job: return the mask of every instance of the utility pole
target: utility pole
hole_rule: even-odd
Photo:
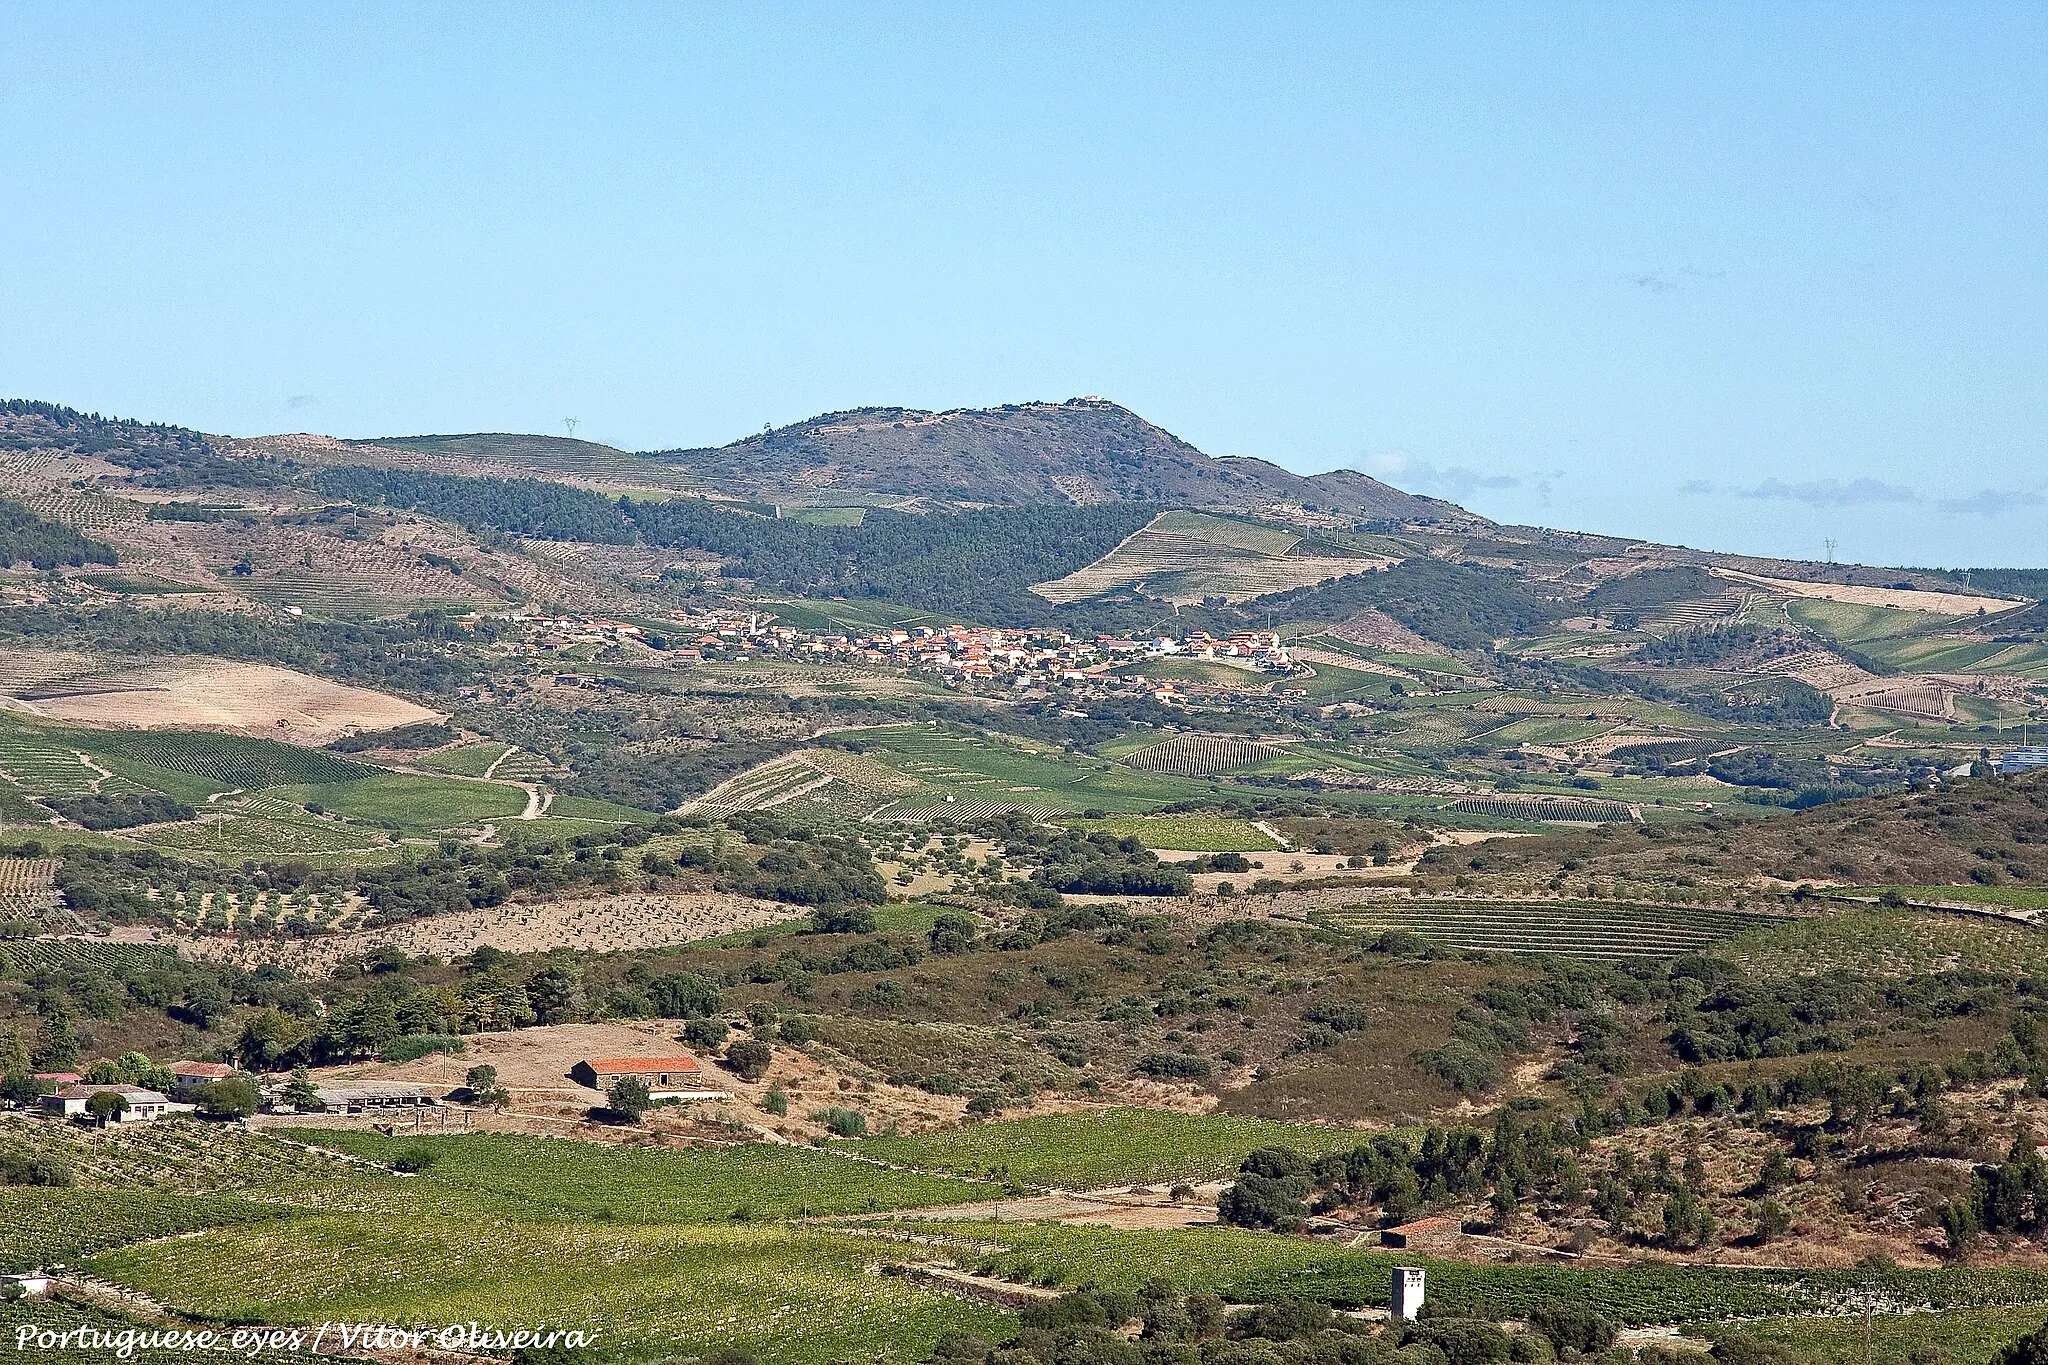
[[[1827,563],[1831,564],[1835,563],[1835,556],[1837,541],[1834,537],[1824,538],[1825,555]]]
[[[564,424],[569,438],[573,439],[575,434],[575,429],[580,423],[580,419],[570,417],[564,419]]]

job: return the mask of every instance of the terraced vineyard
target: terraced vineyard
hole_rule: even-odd
[[[1529,821],[1579,823],[1640,822],[1640,814],[1634,806],[1622,801],[1545,795],[1467,797],[1450,803],[1444,809],[1458,812]]]
[[[1670,956],[1702,951],[1743,931],[1783,921],[1722,909],[1666,905],[1588,902],[1460,901],[1444,900],[1367,904],[1314,914],[1313,919],[1330,927],[1367,934],[1398,930],[1412,932],[1454,949],[1505,953],[1538,953],[1596,960]]]
[[[1198,735],[1178,735],[1162,743],[1130,754],[1123,760],[1127,765],[1147,770],[1189,777],[1204,777],[1276,758],[1285,752],[1285,747],[1232,736]]]
[[[725,813],[770,809],[831,783],[834,776],[815,767],[802,756],[793,754],[772,760],[731,779],[689,804],[692,810]]]
[[[0,918],[33,920],[61,905],[61,899],[53,886],[53,878],[60,865],[55,859],[0,858]]]
[[[105,771],[94,767],[85,756],[59,740],[25,729],[0,728],[0,777],[25,793],[61,796],[78,795],[96,791]]]
[[[101,1191],[0,1187],[0,1271],[20,1271],[57,1263],[67,1263],[109,1247],[201,1229],[277,1218],[280,1209],[237,1199],[193,1197],[149,1191]]]

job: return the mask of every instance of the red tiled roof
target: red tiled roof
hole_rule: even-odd
[[[690,1071],[699,1069],[697,1059],[689,1056],[668,1057],[634,1057],[589,1059],[585,1062],[595,1073],[603,1074],[608,1072],[633,1073],[664,1071]]]
[[[173,1064],[168,1068],[173,1074],[184,1077],[202,1077],[216,1079],[232,1078],[236,1073],[235,1068],[223,1064],[207,1063],[192,1061],[180,1061]]]

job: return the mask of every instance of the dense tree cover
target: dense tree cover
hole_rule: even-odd
[[[1136,838],[1039,825],[1021,816],[1003,816],[982,827],[1003,844],[1004,857],[1035,866],[1030,880],[1062,893],[1084,894],[1186,896],[1192,883],[1187,869],[1165,864]]]
[[[409,751],[427,750],[451,743],[459,737],[459,731],[444,723],[423,722],[379,731],[358,731],[336,740],[327,747],[337,752],[352,753],[381,748]]]
[[[1734,680],[1718,686],[1700,685],[1674,689],[1647,671],[1620,671],[1567,660],[1523,655],[1499,655],[1494,662],[1508,684],[1519,687],[1549,687],[1592,694],[1627,694],[1687,709],[1705,717],[1760,727],[1791,728],[1824,725],[1832,715],[1832,703],[1826,694],[1792,677],[1770,676]]]
[[[112,547],[83,535],[72,527],[42,518],[18,502],[0,498],[0,570],[23,562],[38,570],[48,571],[63,566],[79,567],[88,564],[115,565],[119,560]]]
[[[730,815],[725,823],[762,850],[751,859],[738,860],[725,866],[720,882],[730,890],[799,905],[829,906],[850,902],[881,904],[886,898],[886,889],[868,851],[859,840],[843,835],[818,833],[765,812]]]
[[[467,646],[495,638],[489,623],[460,626],[439,611],[419,611],[402,620],[350,623],[211,612],[153,613],[117,606],[95,611],[35,607],[0,609],[0,649],[13,640],[42,647],[67,647],[136,656],[202,655],[239,661],[271,663],[362,684],[415,693],[446,693],[474,681],[489,663]]]
[[[590,492],[534,479],[480,479],[397,471],[350,468],[323,471],[315,481],[323,493],[419,510],[478,531],[611,544],[644,543],[705,551],[728,562],[732,574],[780,591],[890,600],[976,619],[1015,623],[1045,619],[1056,609],[1028,593],[1028,584],[1062,576],[1095,560],[1157,513],[1155,506],[1121,503],[1089,507],[999,508],[919,516],[872,508],[858,526],[822,526],[734,511],[704,500],[683,498],[654,503],[609,500]]]
[[[170,796],[155,792],[109,794],[89,793],[73,796],[48,796],[39,799],[59,814],[89,830],[100,831],[187,820],[196,814],[194,808]]]
[[[169,950],[138,949],[102,955],[61,966],[41,966],[22,972],[8,993],[25,1002],[33,1015],[0,1023],[0,1070],[18,1078],[30,1072],[72,1070],[93,1046],[98,1026],[133,1010],[156,1012],[184,1025],[203,1030],[229,1021],[239,1007],[264,1005],[288,985],[288,975],[272,967],[249,973],[231,965],[189,962]]]
[[[1670,667],[1707,668],[1759,652],[1768,657],[1789,653],[1808,646],[1797,637],[1783,631],[1739,624],[1730,626],[1681,632],[1643,644],[1628,655],[1630,662]]]
[[[563,794],[604,800],[645,810],[671,810],[736,775],[804,745],[800,737],[771,739],[745,739],[684,749],[626,750],[613,743],[572,742],[569,755],[570,774],[555,785]]]
[[[139,483],[155,487],[180,488],[216,485],[270,488],[293,480],[300,471],[287,460],[225,458],[201,432],[173,426],[107,418],[48,403],[26,400],[0,400],[0,450],[49,450],[96,457],[132,470]]]
[[[1344,620],[1370,607],[1382,611],[1418,634],[1456,649],[1484,649],[1497,639],[1527,633],[1565,613],[1565,605],[1537,598],[1517,576],[1505,570],[1417,555],[1383,571],[1355,574],[1318,586],[1257,598],[1246,607],[1257,614],[1270,610],[1280,619]]]
[[[637,536],[629,516],[611,500],[596,493],[548,480],[456,477],[415,471],[343,467],[322,470],[313,478],[314,486],[323,494],[367,505],[382,504],[423,512],[480,533],[507,533],[538,539],[620,545],[633,543]]]

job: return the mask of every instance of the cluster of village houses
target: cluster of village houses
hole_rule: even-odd
[[[552,650],[587,644],[660,639],[670,656],[682,659],[759,657],[767,654],[892,666],[973,678],[1020,676],[1067,683],[1085,682],[1131,660],[1171,657],[1224,661],[1261,671],[1288,673],[1296,666],[1277,632],[1247,631],[1220,638],[1197,630],[1177,638],[1125,639],[1102,635],[1082,639],[1062,631],[1001,629],[958,625],[885,629],[862,635],[802,629],[763,612],[713,611],[675,614],[667,631],[605,617],[509,614],[501,618],[524,626],[524,641],[535,649]]]
[[[40,1099],[40,1110],[47,1117],[125,1125],[154,1122],[173,1114],[195,1112],[195,1093],[200,1087],[246,1075],[228,1064],[183,1060],[166,1067],[175,1082],[169,1094],[136,1084],[86,1082],[80,1072],[38,1072],[34,1079],[51,1087]],[[596,1058],[579,1061],[566,1077],[582,1087],[601,1092],[623,1077],[637,1077],[647,1086],[650,1101],[722,1099],[730,1096],[692,1055],[652,1057]],[[447,1096],[424,1084],[339,1077],[314,1082],[323,1112],[338,1114],[386,1114],[438,1105]],[[285,1077],[257,1077],[267,1106],[279,1104],[286,1084]],[[93,1105],[95,1095],[116,1094],[123,1104],[96,1115]]]

